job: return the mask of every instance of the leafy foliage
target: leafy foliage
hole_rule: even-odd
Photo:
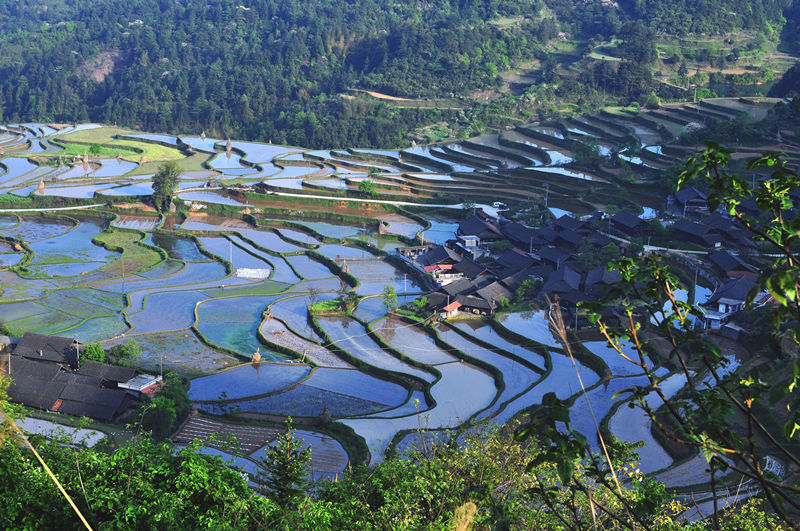
[[[180,529],[195,529],[202,527],[221,529],[259,528],[276,507],[268,500],[254,495],[240,475],[223,465],[219,458],[198,454],[196,446],[176,452],[170,445],[154,443],[145,438],[136,438],[117,450],[107,453],[86,449],[74,449],[54,443],[37,443],[40,452],[90,523],[97,528]],[[0,525],[4,528],[74,528],[75,516],[67,503],[55,497],[56,490],[27,451],[16,445],[7,445],[0,449],[0,491],[7,503],[0,517]]]
[[[800,427],[800,365],[789,355],[800,343],[800,300],[797,281],[800,276],[800,222],[790,214],[795,208],[794,192],[800,185],[800,175],[785,166],[780,155],[770,152],[748,162],[748,169],[768,169],[772,172],[753,187],[751,182],[727,171],[733,152],[709,141],[705,150],[688,161],[679,178],[679,187],[702,178],[710,190],[709,209],[721,208],[779,255],[773,265],[762,274],[761,283],[776,303],[761,310],[769,316],[783,348],[773,363],[755,363],[736,368],[713,339],[694,328],[692,320],[704,318],[699,308],[675,298],[680,283],[660,255],[623,259],[609,265],[621,273],[622,281],[612,286],[599,303],[585,304],[590,320],[595,323],[610,345],[647,375],[649,384],[624,390],[669,442],[699,451],[710,464],[712,493],[720,473],[727,470],[757,484],[773,511],[789,526],[794,527],[788,512],[800,508],[792,480],[767,473],[763,465],[768,454],[796,467],[798,434]],[[647,525],[647,510],[643,514],[619,487],[619,474],[614,469],[614,444],[609,441],[603,459],[588,455],[583,435],[569,430],[569,410],[554,396],[545,396],[541,407],[533,413],[535,419],[518,433],[522,438],[538,436],[545,451],[531,465],[555,464],[561,482],[584,493],[594,483],[605,486],[622,504],[605,514],[621,523]],[[671,398],[665,393],[649,359],[649,341],[654,335],[671,345],[670,356],[687,385],[681,394]],[[571,351],[555,302],[550,311],[552,329],[559,331],[565,350]],[[620,323],[608,322],[601,312],[612,306],[620,316]],[[574,471],[585,465],[589,483],[581,483]],[[658,409],[643,398],[653,392],[663,403]],[[559,498],[542,488],[540,492],[555,507]],[[751,200],[764,215],[757,216],[743,206]],[[633,348],[633,355],[623,353],[626,346]],[[759,290],[752,291],[748,299],[751,303]],[[775,430],[776,423],[783,422],[783,430]],[[718,527],[716,506],[712,518]],[[779,414],[776,403],[786,412]]]
[[[776,21],[783,9],[792,3],[782,0],[716,0],[712,1],[694,0],[625,0],[619,3],[634,17],[643,20],[652,28],[679,34],[704,34],[725,33],[737,29],[750,29],[761,30],[765,28],[769,21]]]
[[[129,364],[136,360],[142,352],[139,344],[136,339],[130,339],[123,344],[117,345],[112,348],[109,353],[111,357],[115,359],[118,363],[125,364]]]
[[[383,290],[382,297],[382,302],[387,311],[392,310],[397,307],[398,301],[397,294],[393,286],[389,285],[385,285]]]
[[[377,186],[375,182],[371,179],[367,179],[359,182],[358,187],[358,191],[368,196],[374,196],[377,192]]]
[[[151,401],[143,403],[141,407],[141,420],[143,428],[152,432],[153,436],[160,440],[167,437],[188,416],[191,403],[186,388],[186,384],[180,376],[169,372],[164,375],[164,383]]]
[[[153,191],[152,198],[153,204],[158,211],[165,212],[169,210],[169,207],[182,170],[179,164],[174,161],[167,161],[160,166],[157,172],[152,179],[152,185]]]
[[[285,509],[296,509],[306,492],[308,485],[308,466],[311,459],[311,446],[304,447],[304,442],[295,438],[296,431],[293,427],[291,417],[286,423],[286,431],[279,435],[273,443],[265,448],[265,454],[260,463],[256,481],[263,486],[267,494],[281,507]]]
[[[79,362],[82,363],[86,360],[91,360],[103,363],[106,361],[106,355],[105,351],[99,343],[94,343],[87,345],[81,354]]]

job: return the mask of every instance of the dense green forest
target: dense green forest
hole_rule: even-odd
[[[637,39],[665,33],[718,32],[740,29],[782,27],[785,0],[694,2],[577,2],[570,0],[467,0],[448,2],[409,2],[322,0],[307,2],[291,0],[148,2],[142,0],[85,2],[0,0],[0,122],[32,121],[69,122],[93,120],[153,130],[210,134],[320,147],[404,145],[411,130],[435,122],[481,123],[485,105],[475,94],[500,87],[502,73],[520,65],[539,72],[540,83],[556,83],[561,58],[552,47],[565,38],[628,38],[631,20],[641,20],[651,33],[635,33]],[[584,100],[593,90],[631,99],[651,91],[648,65],[632,57],[618,67],[604,63],[579,77],[572,76],[557,96]],[[404,98],[460,98],[464,113],[429,105],[399,107],[377,100],[348,96],[351,88],[369,89]],[[546,93],[511,102],[512,109],[488,112],[513,119]],[[786,26],[793,24],[793,8]]]

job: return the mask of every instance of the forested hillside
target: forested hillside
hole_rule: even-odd
[[[640,20],[658,31],[675,34],[706,34],[723,33],[743,29],[763,30],[768,24],[773,24],[780,19],[782,11],[792,4],[791,0],[636,0],[621,0],[620,5],[630,16]]]
[[[668,1],[578,2],[571,0],[463,0],[458,2],[318,0],[310,3],[297,0],[231,0],[168,2],[98,0],[94,2],[0,0],[0,121],[99,121],[153,130],[199,133],[202,128],[215,135],[315,146],[389,146],[407,143],[410,130],[435,122],[485,126],[487,113],[511,120],[533,109],[532,104],[553,94],[535,94],[523,100],[502,101],[490,112],[484,109],[487,92],[496,92],[515,70],[528,72],[527,84],[548,83],[560,85],[559,97],[588,102],[588,92],[571,81],[564,87],[557,74],[581,57],[565,55],[565,45],[580,54],[580,42],[589,43],[586,54],[602,39],[624,38],[629,22],[639,20],[655,35],[700,32],[710,34],[741,29],[769,33],[794,24],[780,19],[787,0]],[[613,65],[590,69],[589,78],[572,76],[573,80],[617,97],[638,98],[652,84],[644,65],[626,61],[621,77]],[[377,91],[393,97],[413,98],[415,103],[402,106],[347,94],[351,88]],[[456,98],[456,103],[437,104],[429,98]]]

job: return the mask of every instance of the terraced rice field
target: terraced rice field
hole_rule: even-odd
[[[595,424],[605,417],[614,436],[627,441],[645,440],[642,470],[669,468],[671,459],[652,439],[648,420],[637,410],[615,407],[617,390],[643,382],[634,368],[601,341],[586,341],[583,346],[607,365],[612,377],[607,380],[564,354],[540,312],[501,314],[492,326],[482,320],[428,328],[387,318],[380,295],[387,284],[400,294],[423,291],[416,281],[382,257],[402,244],[397,236],[441,243],[453,238],[464,200],[541,202],[546,194],[551,212],[585,214],[601,209],[631,183],[620,178],[611,160],[591,168],[578,164],[570,142],[597,141],[605,158],[627,144],[643,148],[622,156],[644,184],[658,176],[658,170],[681,158],[669,144],[693,120],[713,121],[766,112],[769,104],[719,100],[633,113],[615,109],[598,115],[525,126],[465,142],[397,150],[308,151],[297,148],[233,141],[228,154],[225,143],[211,138],[147,134],[89,125],[61,129],[27,123],[15,131],[0,131],[0,147],[15,155],[0,157],[0,189],[17,203],[42,209],[58,199],[105,204],[109,196],[150,194],[150,178],[161,160],[178,160],[185,167],[178,195],[190,209],[185,217],[93,210],[93,217],[75,212],[0,212],[0,235],[24,241],[30,252],[4,242],[0,248],[0,319],[15,336],[28,331],[65,335],[111,347],[133,336],[144,350],[137,364],[146,371],[173,370],[193,378],[190,394],[203,414],[191,418],[174,439],[182,444],[199,437],[214,448],[204,450],[231,458],[234,465],[253,473],[257,460],[279,431],[267,425],[221,422],[219,413],[244,415],[250,423],[281,421],[287,414],[317,422],[324,415],[352,429],[377,463],[395,438],[401,450],[415,437],[435,438],[442,428],[456,428],[479,418],[502,424],[550,392],[574,403],[572,422],[597,447]],[[336,477],[348,463],[342,444],[320,432],[299,431],[314,450],[311,469],[316,477]],[[352,316],[316,316],[319,332],[310,323],[307,307],[315,302],[337,298],[348,288],[337,275],[346,261],[361,300]],[[108,140],[119,147],[123,158],[90,157],[56,167],[59,137],[82,159],[84,142]],[[231,178],[248,186],[264,182],[277,192],[259,198],[217,189]],[[354,189],[372,167],[384,197],[364,201]],[[258,226],[239,218],[208,215],[221,206],[254,216]],[[595,418],[584,405],[578,374],[587,392]],[[424,218],[435,215],[430,224],[401,209],[411,205]],[[142,150],[149,162],[127,155],[133,147]],[[259,365],[247,364],[255,350],[263,357]],[[309,255],[310,250],[334,262],[333,266]],[[386,235],[377,234],[378,218],[385,223]],[[264,277],[247,276],[243,271],[266,271]],[[661,208],[644,197],[642,207]],[[354,238],[372,248],[355,247]],[[683,386],[677,378],[671,393]],[[492,205],[478,205],[494,214]]]

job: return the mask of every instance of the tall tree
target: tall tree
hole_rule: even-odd
[[[153,187],[152,201],[155,208],[160,212],[166,212],[169,208],[177,182],[182,169],[178,163],[174,161],[167,161],[160,166],[158,171],[154,176],[152,180],[152,189]]]
[[[311,446],[303,447],[304,441],[296,439],[291,417],[287,421],[287,431],[277,437],[274,443],[265,449],[265,455],[260,462],[256,482],[262,485],[272,500],[285,509],[296,509],[305,493],[308,483],[308,468],[311,458]]]

